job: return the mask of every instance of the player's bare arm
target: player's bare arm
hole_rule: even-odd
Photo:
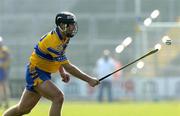
[[[70,75],[69,74],[65,72],[64,68],[61,66],[59,68],[59,73],[61,77],[63,82],[68,83],[70,80]]]
[[[62,65],[67,72],[80,79],[87,82],[89,85],[93,87],[99,84],[99,83],[98,79],[90,76],[86,74],[79,69],[77,67],[70,63],[67,63]]]

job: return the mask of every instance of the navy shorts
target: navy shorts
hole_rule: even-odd
[[[51,78],[51,73],[46,72],[36,67],[31,65],[30,63],[28,66],[27,64],[26,75],[26,89],[33,92],[37,92],[34,90],[34,87],[38,85],[43,83],[44,81],[52,79]]]
[[[0,68],[0,81],[4,81],[7,77],[7,71],[5,71],[5,69]]]

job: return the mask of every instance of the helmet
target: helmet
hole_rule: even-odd
[[[4,37],[0,36],[0,48],[4,47],[3,46],[3,38]]]
[[[0,35],[0,45],[4,44],[3,43],[3,39]]]
[[[58,26],[63,33],[68,37],[72,37],[76,34],[78,29],[76,17],[73,13],[67,12],[62,12],[58,14],[57,13],[55,20],[56,26]],[[69,27],[71,25],[75,26],[73,28],[73,30],[70,30]]]

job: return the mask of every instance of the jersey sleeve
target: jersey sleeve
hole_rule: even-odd
[[[4,69],[8,69],[8,68],[10,64],[10,56],[9,51],[7,47],[8,46],[3,46],[2,51],[3,49],[3,54],[4,56],[2,66]]]

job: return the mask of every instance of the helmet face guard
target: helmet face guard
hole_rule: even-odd
[[[75,15],[69,12],[62,12],[56,15],[55,24],[56,22],[56,24],[59,28],[66,36],[71,38],[72,37],[77,33],[78,29],[77,21]]]

